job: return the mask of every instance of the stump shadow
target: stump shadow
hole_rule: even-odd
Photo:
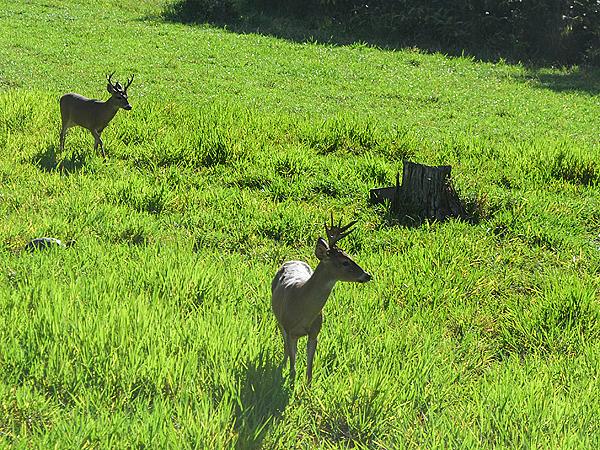
[[[34,165],[44,172],[60,172],[61,174],[68,175],[79,172],[83,168],[86,166],[90,158],[86,153],[78,151],[74,151],[67,155],[62,159],[57,159],[57,148],[55,144],[49,144],[46,149],[35,154],[31,159],[32,164]]]
[[[466,212],[464,216],[449,216],[441,220],[434,218],[421,216],[419,207],[409,202],[387,202],[377,205],[370,202],[371,206],[377,207],[377,212],[380,218],[380,226],[384,228],[396,227],[413,228],[418,228],[427,223],[437,222],[442,223],[453,220],[463,222],[473,226],[488,218],[489,212],[485,211],[485,206],[480,199],[470,196],[460,197]]]
[[[235,449],[250,449],[259,448],[266,435],[275,422],[281,417],[290,400],[291,392],[289,388],[285,386],[285,380],[282,374],[282,366],[273,362],[266,354],[261,352],[257,358],[247,363],[246,368],[242,373],[240,403],[236,408],[234,428],[238,434],[238,439]]]

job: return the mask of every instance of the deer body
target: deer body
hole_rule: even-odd
[[[272,308],[284,341],[284,366],[289,356],[290,362],[290,377],[295,378],[295,365],[298,339],[307,335],[307,382],[311,383],[313,361],[317,343],[317,338],[322,326],[322,311],[337,281],[368,282],[372,276],[366,272],[342,250],[336,247],[335,243],[350,232],[343,233],[355,223],[350,224],[345,227],[334,227],[332,217],[332,228],[326,228],[329,240],[329,244],[319,237],[314,253],[320,261],[314,271],[307,263],[299,261],[290,261],[283,264],[276,274],[272,282]]]
[[[63,124],[69,127],[77,125],[90,130],[103,130],[113,118],[120,107],[118,103],[111,98],[105,101],[90,99],[75,93],[69,93],[62,96],[60,100],[61,115]]]
[[[315,273],[307,263],[299,261],[289,261],[282,266],[277,273],[272,283],[273,311],[281,327],[291,336],[299,338],[311,334],[319,324],[322,310],[337,280],[330,279],[318,265]]]
[[[132,108],[128,101],[127,94],[127,89],[133,80],[133,76],[128,81],[127,85],[123,88],[119,82],[111,83],[112,74],[108,78],[107,90],[112,95],[107,101],[103,101],[87,98],[81,95],[74,93],[69,93],[62,96],[60,100],[60,105],[62,124],[60,136],[60,150],[63,151],[66,133],[69,128],[75,126],[80,126],[89,130],[94,137],[95,141],[94,149],[96,150],[100,146],[103,158],[105,155],[104,146],[101,138],[101,134],[120,108],[127,110],[131,110]]]

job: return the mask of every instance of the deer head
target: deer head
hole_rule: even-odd
[[[131,110],[132,108],[128,101],[127,90],[131,84],[134,78],[134,74],[129,78],[125,87],[124,87],[117,81],[113,84],[111,81],[114,72],[107,76],[107,90],[112,96],[112,97],[119,107],[127,110]]]
[[[315,250],[316,257],[320,260],[320,264],[323,264],[331,270],[337,280],[341,281],[358,282],[366,282],[371,280],[371,275],[365,271],[347,254],[341,249],[337,247],[337,242],[344,238],[353,231],[351,228],[357,221],[353,221],[343,227],[340,220],[337,226],[334,224],[333,213],[331,215],[331,225],[324,224],[327,238],[327,242],[321,237],[318,238]]]

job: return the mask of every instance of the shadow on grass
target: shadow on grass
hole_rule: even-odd
[[[382,203],[376,203],[372,200],[368,201],[378,214],[380,218],[380,227],[385,228],[399,227],[412,228],[417,228],[427,223],[443,223],[449,221],[459,221],[471,225],[477,225],[482,221],[490,219],[496,212],[494,205],[490,205],[488,201],[487,196],[474,193],[456,193],[457,209],[453,211],[445,210],[443,218],[428,217],[424,212],[424,207],[420,204],[415,204],[405,200],[398,200],[394,202],[387,200]]]
[[[353,45],[374,47],[392,51],[405,49],[409,49],[432,53],[440,52],[452,56],[471,56],[482,61],[495,61],[508,58],[501,53],[480,48],[467,49],[442,45],[404,37],[397,33],[380,33],[352,27],[335,17],[312,17],[308,15],[278,13],[252,12],[241,17],[226,12],[218,13],[214,20],[205,20],[197,17],[186,8],[180,9],[166,9],[161,16],[147,16],[142,20],[163,20],[167,22],[178,23],[189,25],[207,25],[219,28],[238,34],[253,34],[278,38],[297,43],[310,43],[337,46],[348,46]]]
[[[496,212],[488,210],[484,200],[472,197],[461,198],[461,202],[464,209],[464,216],[454,216],[450,215],[442,220],[420,216],[420,213],[414,206],[407,203],[396,206],[388,202],[384,204],[377,205],[376,210],[380,218],[380,228],[387,228],[399,227],[412,228],[418,228],[427,223],[443,223],[449,221],[459,221],[471,225],[478,225],[482,220],[487,220]]]
[[[198,11],[192,10],[189,1],[181,1],[168,8],[159,16],[144,18],[191,25],[208,25],[221,28],[239,34],[255,34],[283,39],[298,43],[313,43],[337,46],[357,45],[370,46],[392,51],[406,49],[426,53],[440,53],[452,57],[469,57],[477,61],[495,63],[502,60],[511,63],[524,63],[531,69],[521,78],[525,83],[534,79],[541,87],[555,91],[582,91],[596,96],[600,91],[600,68],[596,67],[583,70],[571,70],[560,73],[542,73],[539,69],[553,66],[547,62],[523,59],[510,53],[510,50],[487,49],[482,45],[471,45],[461,46],[425,41],[396,32],[385,33],[351,26],[335,17],[312,17],[297,11],[292,13],[250,11],[242,17],[224,6],[222,10],[214,10],[207,14],[215,20],[204,20],[198,17]],[[214,4],[226,5],[226,2]]]
[[[49,144],[44,151],[42,151],[32,157],[31,162],[41,170],[45,172],[60,172],[61,174],[68,175],[78,172],[85,166],[89,158],[85,153],[73,152],[68,156],[59,161],[56,154],[56,144]]]
[[[238,434],[237,449],[246,449],[259,448],[262,442],[272,425],[283,413],[290,399],[290,390],[284,386],[285,380],[282,374],[282,365],[276,365],[262,352],[256,360],[248,362],[246,369],[242,375],[240,402],[236,409],[236,418],[234,427]]]
[[[556,72],[551,73],[537,69],[530,69],[526,74],[521,77],[522,81],[528,82],[532,82],[535,87],[551,90],[555,92],[583,92],[593,96],[600,94],[600,68],[575,68],[568,71]]]

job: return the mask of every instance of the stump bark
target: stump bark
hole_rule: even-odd
[[[403,167],[402,184],[399,183],[399,173],[396,178],[396,186],[372,189],[370,193],[371,201],[375,203],[389,202],[392,210],[398,213],[403,213],[407,216],[413,215],[423,219],[434,219],[442,221],[450,217],[456,217],[466,219],[465,209],[451,183],[451,166],[428,166],[403,160]]]

